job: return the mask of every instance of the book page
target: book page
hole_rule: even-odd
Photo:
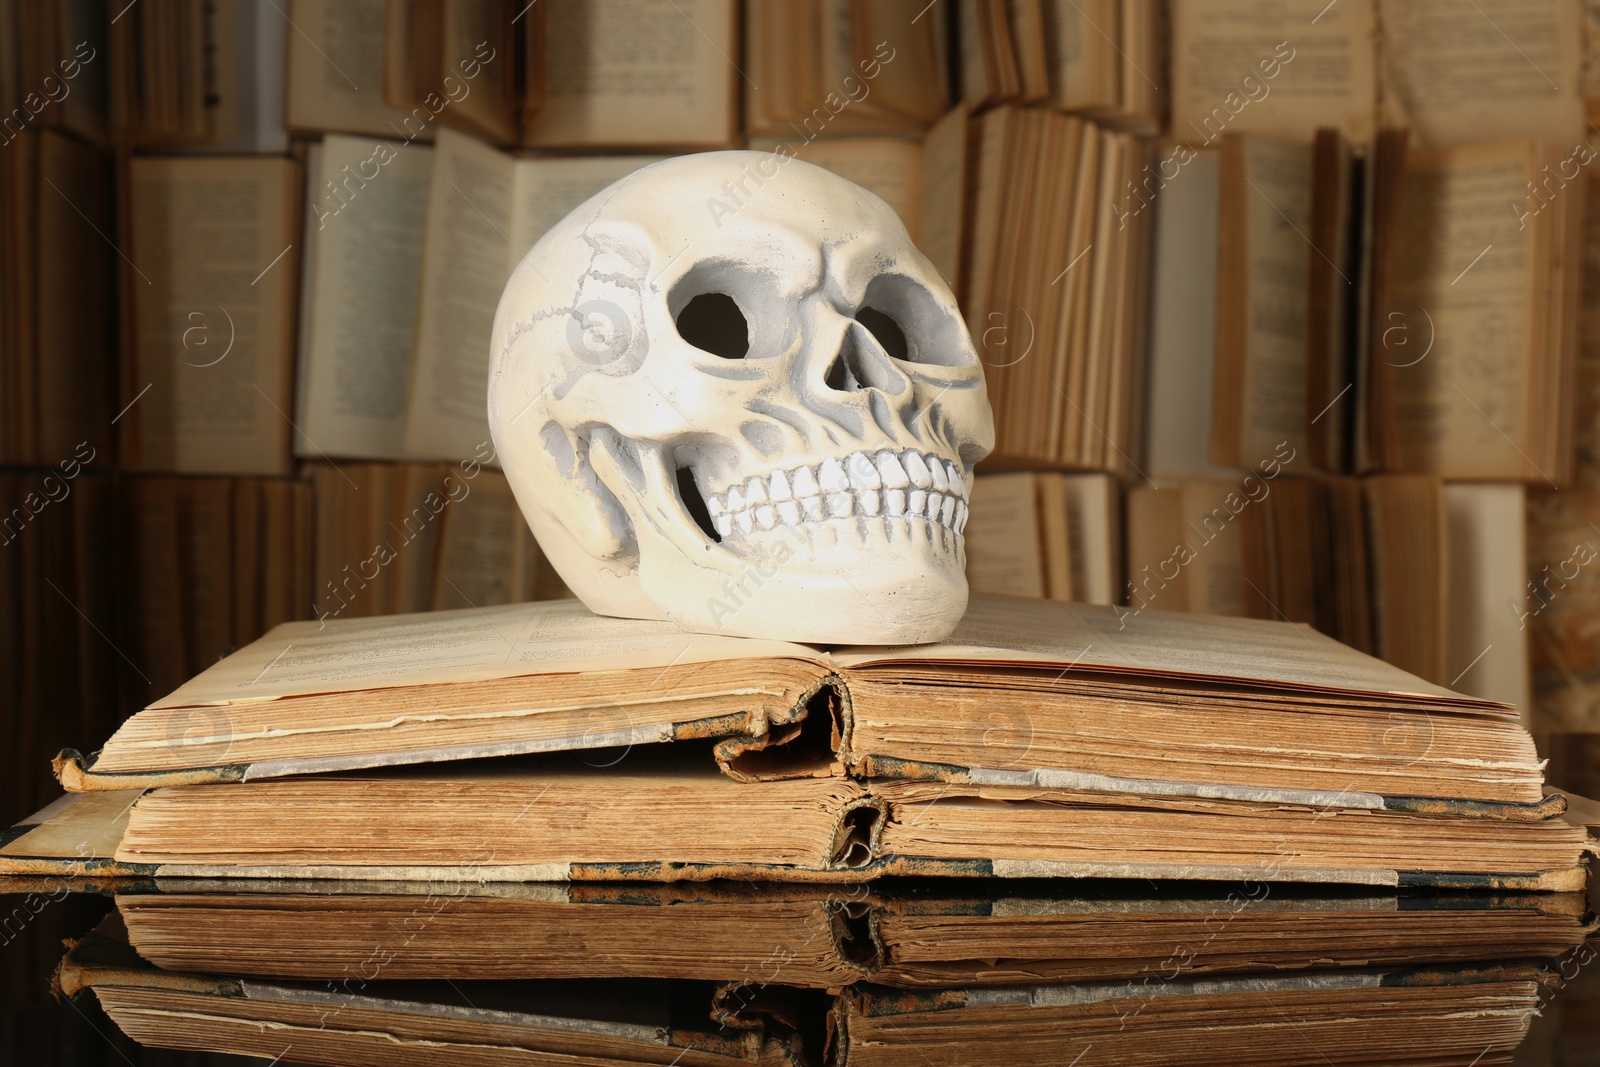
[[[1311,163],[1310,147],[1274,139],[1250,137],[1243,140],[1245,189],[1239,192],[1244,208],[1245,285],[1248,303],[1244,331],[1244,395],[1241,458],[1251,466],[1288,454],[1303,460],[1306,455],[1306,314],[1309,298]]]
[[[524,557],[524,534],[526,523],[505,477],[497,471],[481,470],[470,483],[466,495],[453,501],[442,514],[431,603],[435,610],[504,604],[522,601],[531,560]]]
[[[513,160],[478,142],[447,130],[440,134],[430,199],[406,444],[412,455],[455,461],[477,454],[479,446],[490,440],[487,415],[489,353],[495,312],[510,273],[545,232],[595,193],[658,157],[606,157]]]
[[[665,157],[640,155],[593,157],[562,159],[524,159],[517,162],[513,193],[510,238],[517,251],[511,265],[515,266],[548,230],[591,197],[614,182]]]
[[[1446,674],[1455,690],[1519,706],[1525,724],[1530,721],[1530,674],[1527,637],[1517,608],[1527,596],[1524,486],[1520,484],[1456,484],[1445,484],[1443,491],[1448,523],[1450,577],[1446,589]]]
[[[1386,124],[1410,127],[1413,147],[1424,149],[1487,143],[1515,138],[1546,139],[1568,147],[1585,138],[1586,124],[1583,81],[1584,21],[1581,0],[1478,0],[1465,4],[1452,0],[1377,0],[1383,40],[1382,103]]]
[[[538,146],[635,145],[727,146],[733,142],[739,75],[734,0],[676,0],[668,5],[642,0],[543,0],[546,20],[546,105],[533,119],[524,141]]]
[[[315,260],[308,270],[317,279],[301,312],[307,322],[300,360],[300,396],[296,453],[301,456],[396,459],[404,456],[405,418],[432,151],[428,146],[329,134],[321,144],[317,170],[308,181],[306,227],[315,239]]]
[[[1214,152],[1202,152],[1190,157],[1145,207],[1138,201],[1117,203],[1118,211],[1154,211],[1150,284],[1149,367],[1147,375],[1145,473],[1158,481],[1188,477],[1232,477],[1236,472],[1209,463],[1213,405],[1195,400],[1212,396],[1215,365],[1218,233],[1221,189],[1220,157]],[[1185,155],[1164,150],[1162,175],[1170,172]]]
[[[1460,478],[1523,478],[1528,427],[1527,402],[1532,289],[1541,266],[1532,259],[1533,225],[1520,229],[1515,206],[1524,204],[1528,183],[1536,168],[1531,144],[1517,142],[1413,155],[1408,160],[1400,196],[1388,318],[1412,334],[1424,355],[1410,357],[1393,372],[1400,469]]]
[[[969,117],[965,107],[957,107],[936,123],[928,132],[923,142],[920,199],[922,211],[917,244],[954,291],[961,283],[969,184],[968,155]]]
[[[967,558],[966,569],[969,586],[974,592],[1036,597],[1045,596],[1045,569],[1041,554],[1038,497],[1033,472],[986,475],[975,480],[968,522],[963,537]]]
[[[469,137],[445,129],[436,142],[427,207],[404,443],[409,456],[455,461],[475,454],[476,445],[489,441],[487,422],[487,373],[493,317],[507,278],[527,246],[516,247],[510,237],[515,169],[511,158]]]
[[[285,123],[295,131],[338,131],[391,137],[408,135],[403,123],[407,113],[384,106],[383,96],[386,0],[294,0],[286,4],[292,28],[287,38],[288,69]]]
[[[1171,134],[1197,148],[1220,139],[1223,133],[1258,133],[1309,143],[1318,126],[1337,126],[1348,140],[1364,142],[1372,136],[1376,99],[1375,17],[1371,2],[1261,4],[1259,0],[1185,0],[1171,9],[1172,91]]]
[[[884,200],[904,225],[914,242],[920,246],[922,236],[921,211],[922,145],[915,141],[884,137],[855,137],[832,140],[816,140],[797,147],[794,153],[797,158],[826,169],[868,190]]]
[[[125,396],[143,393],[124,418],[136,420],[135,468],[150,470],[247,474],[287,473],[290,465],[292,352],[298,228],[292,209],[298,202],[297,168],[289,159],[137,159],[129,167],[131,292],[135,329],[134,380],[125,384]]]
[[[525,676],[634,669],[728,660],[783,658],[825,661],[815,648],[787,642],[690,633],[669,622],[602,617],[590,613],[579,601],[565,600],[367,618],[287,623],[223,660],[151,706],[161,708],[270,700],[288,696],[430,684],[481,681]]]
[[[1128,609],[982,594],[973,596],[966,615],[945,643],[897,648],[852,648],[833,651],[831,661],[840,668],[861,669],[877,664],[1029,664],[1074,671],[1127,673],[1155,677],[1209,679],[1231,684],[1412,697],[1461,704],[1482,703],[1434,685],[1322,635],[1308,625],[1249,619],[1227,619],[1150,610],[1132,616]]]

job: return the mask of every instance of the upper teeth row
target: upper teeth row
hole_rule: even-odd
[[[707,496],[707,509],[720,534],[726,536],[736,525],[748,531],[752,522],[768,529],[777,521],[788,525],[856,514],[877,515],[881,509],[889,515],[922,515],[958,527],[957,518],[965,519],[965,477],[953,463],[912,451],[897,453],[885,450],[872,455],[858,451],[842,460],[830,458],[815,468],[807,466],[750,478],[744,484],[730,487],[723,496]],[[927,503],[934,501],[935,512],[928,514]]]

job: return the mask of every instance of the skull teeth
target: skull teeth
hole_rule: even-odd
[[[715,528],[721,537],[843,519],[888,519],[919,520],[962,534],[968,517],[965,477],[956,463],[913,451],[895,452],[885,450],[876,453],[856,452],[844,458],[748,478],[705,500]]]

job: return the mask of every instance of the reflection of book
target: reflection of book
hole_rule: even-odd
[[[313,984],[158,970],[138,957],[114,918],[71,946],[56,975],[55,987],[69,998],[91,990],[117,1025],[140,1043],[270,1056],[292,1049],[298,1057],[343,1064],[435,1062],[447,1052],[454,1062],[520,1062],[531,1053],[556,1054],[574,1066],[642,1063],[831,1065],[1065,1063],[1095,1044],[1116,1050],[1120,1062],[1321,1064],[1328,1049],[1344,1064],[1392,1063],[1397,1053],[1426,1051],[1429,1063],[1501,1062],[1522,1039],[1554,973],[1538,963],[1367,969],[1229,979],[1180,976],[1147,983],[1031,984],[1012,989],[962,987],[913,992],[858,985],[820,996],[783,985],[784,955],[768,961],[763,973],[726,983],[632,979],[537,981],[386,981],[381,956],[341,981]]]
[[[130,941],[144,959],[166,970],[306,981],[342,977],[380,947],[387,979],[677,978],[728,981],[763,979],[793,986],[830,987],[862,980],[906,988],[1139,979],[1180,951],[1186,976],[1553,957],[1582,942],[1589,930],[1579,894],[1470,895],[1375,892],[1335,895],[1313,889],[1255,884],[1241,888],[1113,883],[965,883],[912,890],[878,887],[550,884],[276,882],[165,880],[126,883],[114,896]],[[663,953],[666,943],[693,948]]]
[[[0,848],[0,873],[383,880],[560,881],[698,881],[722,879],[848,883],[893,876],[1037,878],[1099,877],[1559,890],[1582,889],[1589,833],[1559,817],[1565,798],[1520,807],[1434,800],[1366,801],[1355,793],[1289,803],[1270,792],[1253,799],[1211,799],[1204,791],[1129,794],[1087,782],[1034,784],[1032,775],[943,782],[890,779],[905,764],[872,760],[864,780],[819,776],[739,783],[717,771],[702,751],[691,748],[650,747],[581,760],[572,754],[436,766],[74,794],[10,830]]]
[[[572,601],[507,605],[440,613],[290,624],[237,651],[127,722],[87,767],[74,755],[60,765],[68,788],[102,788],[244,777],[701,737],[724,737],[718,757],[737,777],[884,768],[962,781],[1279,799],[1322,803],[1323,791],[1367,794],[1361,804],[1384,807],[1381,798],[1430,797],[1534,805],[1543,799],[1534,749],[1511,708],[1441,689],[1301,626],[1001,597],[975,597],[963,621],[945,645],[824,650],[800,644],[687,633],[669,623],[597,617]],[[209,728],[188,733],[180,724],[204,715]]]

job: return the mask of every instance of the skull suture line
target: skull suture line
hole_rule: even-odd
[[[783,154],[720,152],[677,157],[641,169],[591,198],[543,236],[515,270],[501,299],[494,326],[488,416],[502,466],[540,545],[568,586],[597,614],[672,620],[698,631],[829,643],[895,643],[939,640],[959,621],[967,601],[962,535],[974,464],[993,448],[993,426],[979,360],[950,291],[882,199],[829,172]]]

